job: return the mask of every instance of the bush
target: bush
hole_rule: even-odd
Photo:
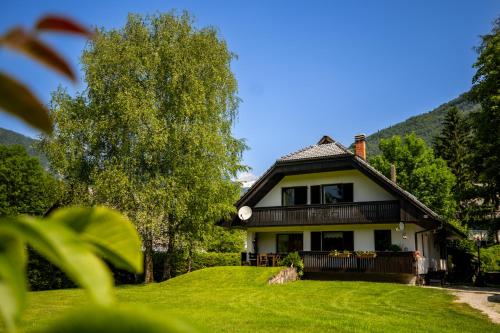
[[[496,272],[500,271],[500,245],[496,245],[488,248],[483,248],[480,250],[481,262],[483,271],[488,272]]]
[[[286,257],[281,260],[279,264],[282,266],[293,267],[295,267],[299,276],[302,276],[304,271],[304,264],[298,252],[290,252]]]
[[[30,286],[32,291],[44,290],[63,289],[76,287],[74,283],[66,277],[64,273],[34,251],[29,249],[28,278]],[[204,268],[218,266],[236,266],[240,265],[240,253],[226,253],[206,252],[204,253],[195,253],[192,258],[191,269],[192,271]],[[114,268],[113,266],[108,264],[113,274],[116,285],[144,283],[144,275],[136,275],[127,271]],[[178,251],[174,253],[173,260],[172,275],[176,276],[184,274],[188,272],[188,256],[186,251]],[[162,281],[164,264],[166,257],[166,252],[155,252],[153,255],[154,272],[153,273],[155,281]]]

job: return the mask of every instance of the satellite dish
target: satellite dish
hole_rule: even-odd
[[[400,231],[404,231],[405,227],[405,223],[404,222],[400,222],[399,225],[399,229]]]
[[[251,208],[247,206],[242,206],[238,211],[238,217],[243,221],[249,220],[252,215],[252,210]]]

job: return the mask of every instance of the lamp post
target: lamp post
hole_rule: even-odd
[[[481,270],[481,263],[480,250],[482,243],[482,242],[487,240],[487,231],[485,230],[471,230],[469,234],[469,238],[475,241],[475,243],[477,247],[477,258],[478,262],[477,267],[477,275],[475,280],[474,283],[476,286],[483,286],[485,285],[483,277]]]

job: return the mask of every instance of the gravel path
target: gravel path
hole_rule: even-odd
[[[465,303],[478,310],[484,313],[495,323],[500,324],[500,290],[491,288],[462,287],[450,287],[448,288],[438,288],[448,290],[457,297],[456,302]]]

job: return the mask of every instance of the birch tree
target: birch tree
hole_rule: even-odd
[[[237,172],[244,169],[240,162],[241,154],[245,147],[243,141],[233,138],[232,126],[238,112],[237,81],[229,68],[234,56],[214,28],[195,29],[191,18],[186,13],[181,16],[166,14],[144,17],[130,14],[124,28],[110,30],[100,29],[83,53],[82,62],[86,89],[72,97],[61,88],[52,95],[51,116],[55,124],[53,134],[44,138],[42,145],[54,169],[70,186],[72,200],[83,200],[90,204],[101,203],[120,210],[134,221],[143,239],[145,255],[145,281],[153,281],[153,249],[156,245],[165,247],[171,253],[180,234],[198,238],[208,226],[218,219],[226,217],[234,210],[233,203],[237,198],[240,189],[232,181]]]

